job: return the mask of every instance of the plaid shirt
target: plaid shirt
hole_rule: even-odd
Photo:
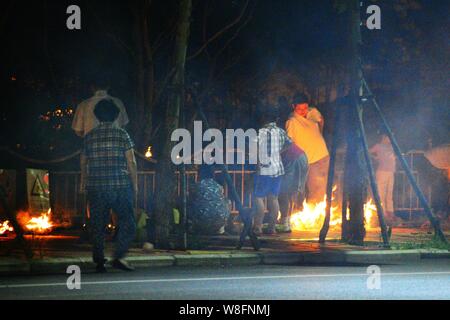
[[[280,153],[284,146],[291,143],[291,141],[284,130],[276,126],[275,121],[266,125],[259,130],[258,142],[259,148],[259,162],[258,171],[259,175],[275,177],[284,175],[284,169]]]
[[[133,148],[133,143],[127,132],[123,129],[119,128],[111,123],[100,123],[100,125],[91,131],[85,136],[84,143],[83,152],[87,160],[87,180],[86,185],[87,189],[96,190],[109,190],[125,188],[130,186],[131,182],[129,176],[125,152]]]

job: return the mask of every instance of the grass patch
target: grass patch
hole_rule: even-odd
[[[441,241],[438,239],[433,238],[433,239],[427,241],[419,242],[403,242],[391,243],[391,248],[394,249],[398,250],[417,249],[432,249],[449,250],[450,252],[450,243],[445,243]]]

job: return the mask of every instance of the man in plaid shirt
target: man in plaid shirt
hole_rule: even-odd
[[[82,191],[86,190],[90,209],[90,218],[93,243],[93,260],[97,265],[97,272],[105,272],[104,243],[105,229],[110,217],[110,211],[113,210],[118,215],[118,232],[116,236],[114,259],[112,263],[113,267],[130,271],[134,269],[123,259],[131,242],[135,237],[136,226],[133,207],[133,190],[137,193],[137,180],[136,161],[134,155],[133,144],[127,132],[113,124],[120,112],[112,100],[104,99],[95,106],[94,113],[100,124],[85,136],[83,150],[81,157],[81,185]]]
[[[267,204],[269,212],[269,227],[266,234],[275,234],[275,227],[279,209],[278,197],[280,190],[282,176],[284,175],[284,169],[281,157],[281,151],[292,143],[291,142],[285,131],[276,125],[278,114],[278,108],[267,106],[262,110],[262,121],[264,125],[259,131],[258,143],[259,155],[258,170],[255,177],[254,190],[254,203],[256,208],[256,212],[254,220],[254,232],[261,235],[262,229],[262,225],[264,217],[264,198],[267,198]]]

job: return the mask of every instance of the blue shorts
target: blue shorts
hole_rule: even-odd
[[[282,179],[282,176],[275,177],[256,175],[254,181],[254,191],[253,193],[255,197],[265,197],[271,194],[275,196],[278,196],[280,192],[281,183]]]

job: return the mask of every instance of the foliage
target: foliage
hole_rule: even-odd
[[[432,238],[434,239],[422,242],[395,242],[391,243],[391,248],[394,249],[398,250],[417,249],[433,249],[450,250],[450,243],[445,243],[436,238]]]

